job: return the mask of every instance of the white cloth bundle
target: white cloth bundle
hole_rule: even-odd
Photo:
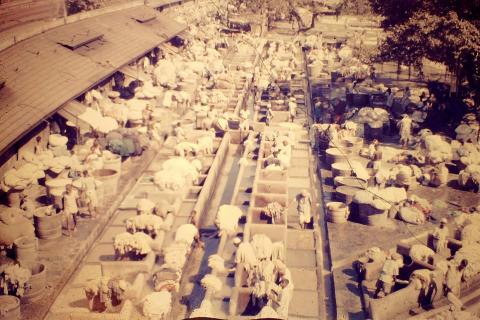
[[[192,224],[182,224],[177,230],[175,234],[175,241],[178,242],[182,242],[182,241],[188,244],[188,245],[192,245],[195,238],[198,234],[198,230],[196,226]]]
[[[137,212],[145,214],[152,214],[155,207],[156,206],[154,202],[148,199],[140,199],[137,203],[137,208],[136,206]]]
[[[194,182],[198,179],[199,173],[197,169],[194,164],[186,159],[181,157],[173,157],[163,163],[162,168],[167,171],[176,172],[182,176],[190,182]]]
[[[273,251],[273,246],[272,242],[269,237],[263,234],[257,234],[253,236],[251,243],[257,259],[270,259],[272,255]]]
[[[235,233],[238,227],[238,221],[242,215],[242,211],[239,207],[231,205],[223,205],[219,207],[219,208],[215,222],[217,228],[221,230],[226,232],[227,234],[231,234]]]
[[[68,141],[68,138],[64,136],[57,134],[50,134],[48,142],[49,146],[57,147],[66,145]]]
[[[212,304],[210,300],[206,299],[204,299],[201,304],[199,308],[193,310],[191,314],[190,313],[190,318],[202,318],[206,317],[210,318],[214,318],[214,314],[212,310]]]
[[[214,294],[221,291],[223,285],[220,279],[214,275],[210,274],[206,274],[201,281],[201,286],[207,290],[212,291]]]
[[[159,320],[164,318],[171,310],[172,296],[170,292],[166,291],[161,291],[159,292],[155,292],[151,293],[145,297],[143,301],[143,315],[147,317],[148,319],[153,320]]]
[[[178,242],[176,241],[163,250],[165,265],[169,268],[176,270],[181,270],[184,266],[186,262],[186,256],[189,251],[189,244],[185,242]]]
[[[248,242],[243,242],[241,243],[240,243],[236,251],[236,256],[235,261],[237,264],[241,263],[245,264],[245,267],[247,271],[255,265],[257,264],[258,260],[255,254],[255,252],[253,246]]]
[[[438,163],[447,161],[451,161],[453,157],[453,153],[450,144],[443,139],[442,136],[436,135],[429,135],[423,138],[423,142],[425,146],[427,153],[427,159],[428,157],[432,163]]]
[[[155,173],[154,178],[154,182],[159,188],[161,190],[177,191],[182,189],[186,185],[186,181],[185,176],[181,173],[177,171],[170,171],[165,169]]]
[[[117,120],[111,117],[105,117],[99,112],[91,108],[86,108],[85,112],[77,117],[82,120],[89,124],[92,128],[103,133],[107,133],[116,129],[119,127]]]
[[[409,254],[412,259],[420,261],[427,262],[429,258],[434,256],[435,252],[430,248],[424,245],[420,244],[413,244],[410,249]]]
[[[164,59],[157,62],[157,67],[154,69],[153,74],[153,78],[156,84],[159,85],[166,86],[164,85],[169,85],[176,82],[177,75],[175,66],[171,61],[167,59]]]

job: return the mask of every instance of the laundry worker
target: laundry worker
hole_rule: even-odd
[[[390,294],[399,274],[400,265],[397,261],[399,258],[397,253],[392,253],[394,254],[389,255],[382,268],[377,286],[377,290],[376,295],[378,297],[383,297]]]
[[[447,238],[449,233],[449,229],[446,225],[448,221],[444,218],[442,218],[440,222],[440,223],[439,227],[435,228],[434,232],[433,233],[433,245],[435,252],[439,253],[442,250],[446,248],[448,243]]]
[[[399,121],[397,126],[398,126],[400,133],[400,142],[403,148],[407,148],[412,137],[411,135],[412,131],[412,120],[407,114],[403,114],[403,118]]]
[[[290,97],[288,102],[289,118],[290,122],[294,122],[295,117],[296,115],[297,105],[296,100],[294,97]]]
[[[448,299],[453,305],[459,309],[463,309],[463,304],[460,299],[461,284],[464,271],[468,264],[468,261],[465,259],[463,259],[458,266],[452,262],[448,264],[448,270],[446,274],[445,281],[445,293]]]
[[[66,185],[66,191],[63,196],[63,208],[65,224],[68,231],[68,235],[70,236],[72,232],[76,231],[77,218],[78,210],[78,195],[71,184]]]

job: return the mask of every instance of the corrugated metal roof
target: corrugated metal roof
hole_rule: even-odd
[[[158,12],[154,9],[149,7],[143,6],[139,6],[141,7],[134,8],[134,9],[127,12],[127,16],[128,16],[136,20],[141,23],[144,23],[157,18]]]
[[[106,77],[112,70],[104,67],[57,44],[40,35],[21,42],[0,52],[0,61],[4,66],[3,70],[6,81],[5,86],[0,92],[0,151],[4,150],[47,116],[53,113],[58,107],[77,96],[90,87],[93,81]]]
[[[68,47],[71,49],[76,49],[81,46],[85,45],[96,40],[98,40],[104,35],[98,31],[91,28],[92,27],[87,28],[82,26],[78,26],[72,30],[72,28],[60,28],[54,29],[46,34],[47,38],[55,42]]]
[[[21,42],[0,52],[0,62],[5,66],[3,76],[6,81],[5,86],[0,92],[0,153],[9,147],[43,119],[53,113],[60,107],[87,90],[133,60],[140,57],[169,38],[187,28],[183,25],[168,21],[155,11],[159,25],[149,26],[138,22],[133,16],[142,16],[142,12],[148,14],[155,9],[140,6],[83,20],[56,28]],[[77,41],[70,42],[77,48],[72,50],[58,44],[59,40],[67,41],[81,30],[92,30],[103,35],[102,39],[85,44]],[[156,30],[157,26],[163,30],[161,35]]]
[[[169,40],[180,33],[186,30],[189,26],[175,21],[173,16],[161,13],[154,9],[146,6],[141,6],[131,9],[124,14],[139,23],[142,27],[146,27],[158,36],[159,36],[166,40]]]
[[[183,1],[181,0],[149,0],[146,5],[154,8],[166,7],[165,6],[176,4],[179,4]]]
[[[119,68],[127,64],[133,59],[141,56],[164,41],[164,39],[142,24],[131,18],[136,12],[140,12],[144,9],[155,10],[142,6],[141,7],[108,14],[76,22],[47,32],[45,36],[50,37],[55,33],[55,37],[70,37],[76,34],[78,30],[90,29],[103,34],[102,39],[79,47],[73,51],[80,55],[85,56],[96,62],[108,67],[115,68]]]
[[[169,40],[187,29],[188,25],[177,22],[171,17],[165,14],[158,14],[156,19],[151,20],[141,24],[150,28],[154,32],[166,40]]]

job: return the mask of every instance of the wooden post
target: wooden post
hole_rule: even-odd
[[[399,59],[397,62],[397,80],[399,80],[401,71],[401,64]]]

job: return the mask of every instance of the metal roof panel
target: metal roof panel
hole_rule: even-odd
[[[55,43],[40,35],[21,42],[0,52],[0,61],[4,66],[5,87],[0,92],[0,149],[3,151],[45,117],[51,114],[64,103],[74,98],[90,87],[93,83],[86,77],[104,78],[114,70],[110,68],[106,68]]]
[[[148,22],[140,23],[131,18],[135,16],[147,16],[155,10],[142,6],[90,18],[62,26],[20,42],[0,52],[0,62],[3,66],[2,75],[6,85],[0,91],[0,152],[11,146],[34,126],[53,113],[64,104],[78,96],[135,59],[140,57],[187,27],[155,12],[157,18],[151,21],[157,21],[152,27]],[[93,34],[104,34],[101,40],[87,43]],[[75,47],[73,51],[57,43],[67,43]],[[76,36],[72,39],[67,37],[78,34],[87,36]]]

